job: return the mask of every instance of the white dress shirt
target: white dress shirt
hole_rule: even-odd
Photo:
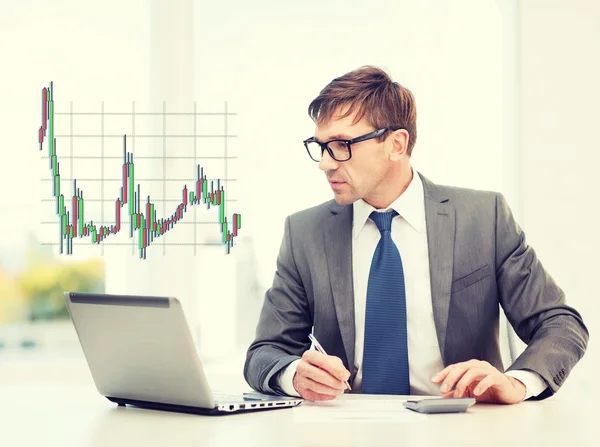
[[[444,368],[440,350],[434,321],[430,283],[429,261],[423,185],[419,175],[413,170],[413,178],[406,190],[386,209],[377,210],[363,200],[355,201],[353,212],[352,257],[354,278],[355,330],[355,367],[359,370],[352,387],[357,391],[361,389],[367,288],[371,262],[381,235],[376,225],[369,217],[373,211],[384,212],[393,209],[399,214],[392,221],[391,236],[401,255],[404,273],[406,296],[408,347],[411,395],[441,395],[438,384],[431,383],[431,378]],[[536,373],[523,370],[506,372],[525,384],[527,391],[525,399],[540,394],[546,387],[544,380]],[[292,382],[299,359],[290,364],[279,377],[279,385],[286,394],[298,396]]]

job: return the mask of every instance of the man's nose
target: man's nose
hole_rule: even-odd
[[[327,150],[325,150],[319,163],[319,169],[320,169],[325,172],[332,170],[335,170],[338,166],[338,162],[332,158]]]

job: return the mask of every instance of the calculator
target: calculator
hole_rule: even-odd
[[[466,412],[467,409],[476,402],[475,398],[431,398],[433,399],[407,400],[402,405],[409,409],[417,412],[426,414],[443,413],[455,413]]]

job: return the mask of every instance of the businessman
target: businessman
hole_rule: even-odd
[[[557,391],[585,352],[589,335],[579,312],[566,304],[563,292],[544,269],[512,215],[505,199],[498,193],[437,185],[413,169],[410,160],[417,136],[415,99],[409,90],[395,82],[382,69],[364,66],[331,81],[309,105],[309,114],[316,124],[315,134],[303,142],[308,154],[325,174],[335,199],[287,217],[272,288],[267,291],[254,340],[248,351],[243,374],[250,386],[261,392],[299,396],[311,400],[330,400],[344,392],[346,379],[354,392],[369,394],[420,394],[450,397],[475,397],[478,401],[512,404],[528,399],[544,399]],[[499,306],[520,338],[528,347],[504,372],[499,345]],[[312,350],[308,335],[312,332],[327,354]]]

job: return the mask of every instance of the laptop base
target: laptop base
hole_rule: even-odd
[[[215,408],[205,408],[155,402],[110,397],[106,396],[108,400],[121,406],[131,406],[146,409],[190,414],[215,416],[247,413],[261,411],[266,411],[273,409],[293,408],[295,406],[292,405],[284,407],[280,406],[265,407],[259,408],[249,408],[232,411],[226,411]]]

